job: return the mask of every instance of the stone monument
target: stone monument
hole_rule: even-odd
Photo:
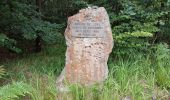
[[[65,67],[61,74],[57,80],[57,87],[61,88],[62,87],[64,86],[64,82],[67,82],[73,84],[80,84],[85,85],[85,86],[103,82],[108,76],[108,68],[107,63],[110,52],[111,53],[113,46],[113,42],[112,33],[111,29],[108,15],[105,9],[106,8],[101,7],[97,8],[92,8],[88,7],[90,8],[83,9],[79,11],[79,13],[68,18],[68,23],[67,27],[65,31],[66,44],[67,44],[66,58]]]

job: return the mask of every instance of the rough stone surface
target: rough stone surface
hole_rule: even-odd
[[[75,15],[68,18],[68,24],[65,32],[66,44],[67,44],[66,59],[65,67],[63,71],[57,80],[57,86],[63,87],[63,81],[66,80],[66,82],[74,84],[74,83],[78,83],[84,85],[92,85],[96,83],[100,83],[104,81],[107,78],[108,74],[108,68],[107,63],[110,52],[111,53],[113,46],[113,42],[112,33],[111,29],[108,15],[105,9],[105,8],[102,7],[94,9],[90,8],[83,9],[79,11],[79,13]],[[76,23],[80,23],[80,25],[76,24],[77,25],[72,25]],[[77,32],[76,34],[72,32]],[[90,23],[92,24],[90,26],[89,23]],[[91,26],[94,25],[94,27]],[[96,24],[93,23],[98,23]],[[94,34],[92,35],[89,34]]]

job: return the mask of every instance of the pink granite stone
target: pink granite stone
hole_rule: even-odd
[[[63,85],[63,81],[65,80],[66,82],[74,84],[74,83],[78,83],[84,85],[92,85],[94,84],[103,82],[108,76],[108,68],[107,63],[110,52],[111,53],[113,46],[113,42],[112,33],[111,29],[108,15],[105,9],[106,8],[101,7],[99,8],[94,9],[92,8],[88,8],[80,10],[79,13],[68,18],[68,23],[67,27],[65,31],[66,44],[67,44],[66,58],[65,67],[63,71],[57,80],[57,86],[59,86]],[[94,22],[98,24],[94,24],[94,25],[98,25],[98,27],[96,26],[93,27],[89,24],[93,25]],[[75,35],[76,33],[77,32],[82,33],[84,34],[77,34],[81,36],[79,36]],[[76,23],[81,23],[80,25],[75,24],[76,21]],[[90,36],[92,37],[87,37],[91,34],[94,34]],[[76,25],[73,26],[73,23]]]

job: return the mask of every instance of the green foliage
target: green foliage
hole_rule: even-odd
[[[4,70],[3,66],[0,66],[0,78],[2,78],[2,77],[5,73],[5,68]]]
[[[166,15],[167,13],[167,11],[163,11],[155,10],[157,8],[153,8],[150,6],[147,8],[146,8],[142,5],[138,4],[140,3],[136,1],[124,1],[122,4],[123,9],[121,10],[117,17],[118,17],[117,20],[113,20],[113,22],[119,22],[119,24],[113,27],[113,32],[116,36],[115,37],[119,36],[119,34],[126,34],[125,36],[129,38],[126,38],[119,40],[119,38],[116,38],[116,47],[118,48],[123,45],[125,47],[132,47],[140,50],[145,49],[145,50],[148,49],[151,38],[152,34],[156,33],[156,32],[160,31],[159,27],[157,26],[156,25],[162,16]],[[136,32],[140,34],[137,34],[141,36],[137,36]],[[125,45],[121,44],[125,42],[126,43]],[[134,40],[134,34],[136,37]],[[117,44],[117,41],[121,41],[123,42],[118,42]],[[122,17],[118,18],[120,17],[118,16],[124,16]],[[139,32],[139,31],[143,31],[144,32]],[[134,33],[133,37],[132,38],[132,33],[133,35]],[[131,33],[131,34],[127,34],[127,33]],[[125,50],[124,52],[126,52]],[[123,18],[125,19],[122,19]],[[147,34],[148,33],[150,34]]]
[[[63,1],[59,0],[46,0],[46,2],[42,4],[42,14],[43,14],[42,18],[47,20],[48,21],[53,22],[51,23],[56,23],[62,26],[63,27],[56,28],[60,31],[59,32],[63,34],[67,25],[67,19],[68,17],[74,15],[72,14],[76,14],[80,9],[87,7],[88,4],[87,4],[86,0],[61,0]]]
[[[169,34],[169,27],[168,29],[169,23],[170,14],[169,7],[169,0],[158,0],[159,2],[155,0],[130,0],[132,1],[126,0],[68,0],[40,0],[39,11],[37,11],[37,6],[35,2],[31,0],[27,1],[19,0],[15,0],[11,1],[4,1],[0,3],[0,11],[5,13],[1,14],[0,25],[0,32],[6,35],[9,39],[13,39],[17,41],[22,39],[35,40],[40,35],[41,39],[47,43],[55,43],[60,35],[64,32],[66,25],[67,17],[77,13],[79,9],[89,6],[97,5],[100,6],[104,6],[107,10],[109,14],[111,24],[115,42],[116,49],[126,48],[131,49],[131,47],[139,49],[144,45],[144,48],[148,47],[148,43],[153,43],[151,35],[152,33],[154,37],[154,34],[158,31],[162,33],[161,40],[166,39],[168,42]],[[136,32],[140,34],[140,36],[136,36]],[[123,36],[125,38],[116,38]],[[135,37],[131,35],[135,33]],[[149,37],[146,33],[150,33]],[[158,38],[153,37],[156,39]],[[141,47],[138,46],[141,45]]]
[[[20,97],[18,96],[25,96],[29,94],[31,94],[31,93],[33,89],[32,87],[27,84],[26,84],[22,82],[14,82],[11,84],[0,87],[0,100],[15,100],[15,99]]]
[[[152,33],[141,31],[135,31],[137,32],[133,32],[129,33],[131,32],[126,32],[123,34],[121,34],[117,36],[115,36],[115,38],[117,41],[115,42],[119,43],[119,47],[120,45],[121,44],[127,47],[136,47],[134,46],[138,47],[142,47],[144,45],[141,44],[142,40],[142,38],[141,41],[139,41],[140,39],[136,39],[139,37],[143,38],[144,36],[144,38],[147,37],[152,37],[153,36]],[[134,43],[135,42],[137,43]]]
[[[24,23],[22,27],[24,27],[21,30],[23,34],[22,34],[24,38],[28,39],[29,40],[34,40],[37,36],[41,36],[42,40],[46,42],[47,43],[55,43],[60,35],[61,35],[58,31],[57,33],[57,28],[61,26],[56,24],[51,24],[51,23],[36,19],[31,19],[33,20],[30,20],[25,23]]]
[[[85,91],[83,87],[78,85],[79,84],[73,84],[75,85],[71,85],[69,88],[71,92],[73,97],[72,98],[72,99],[77,100],[84,100],[85,98],[85,94],[84,96]]]
[[[130,49],[133,50],[137,49],[138,50],[145,50],[149,49],[149,48],[154,41],[152,41],[152,38],[155,38],[155,33],[160,32],[160,30],[163,34],[167,33],[168,35],[168,24],[165,25],[165,23],[169,22],[169,12],[168,5],[165,4],[169,1],[165,0],[161,0],[158,2],[155,0],[130,0],[132,1],[126,0],[90,0],[89,4],[90,3],[92,3],[100,6],[104,6],[107,10],[110,18],[111,28],[112,26],[113,37],[115,40],[115,48],[114,52],[116,55],[123,54],[127,53],[128,55]],[[166,31],[165,33],[163,33],[163,26]],[[159,24],[159,25],[156,24],[160,23]],[[119,52],[122,51],[122,53]]]
[[[13,51],[21,52],[19,51],[22,51],[15,47],[16,46],[18,41],[21,41],[25,39],[34,41],[38,36],[42,37],[40,38],[47,43],[55,43],[60,35],[59,30],[62,26],[62,25],[57,24],[46,21],[41,18],[43,16],[39,11],[38,13],[36,5],[32,4],[27,4],[27,2],[22,2],[18,0],[14,0],[10,1],[2,1],[0,4],[0,12],[5,12],[1,14],[0,25],[1,39],[0,44],[1,42],[1,46],[5,47]]]
[[[155,95],[159,99],[168,99],[169,94],[168,85],[170,80],[169,77],[170,68],[168,56],[170,56],[167,49],[167,45],[159,45],[155,51],[148,53],[136,52],[129,53],[125,60],[123,56],[121,56],[117,59],[110,57],[108,64],[109,68],[109,76],[107,80],[101,85],[97,85],[86,87],[81,86],[77,85],[69,85],[70,89],[70,92],[63,93],[57,92],[56,87],[56,78],[61,72],[64,66],[65,60],[64,62],[65,56],[64,56],[66,48],[61,43],[60,45],[50,46],[46,47],[41,53],[29,55],[22,59],[19,59],[13,62],[4,63],[4,66],[7,66],[9,70],[8,74],[10,75],[10,79],[7,80],[23,81],[31,85],[34,89],[30,96],[32,97],[31,100],[55,100],[56,96],[63,98],[65,100],[69,99],[78,100],[84,100],[82,99],[92,100],[96,99],[101,100],[114,100],[112,99],[118,100],[123,98],[128,97],[135,100],[147,100],[151,98]],[[159,61],[160,69],[158,66],[157,59],[161,59]],[[163,54],[165,56],[160,56]]]
[[[170,61],[169,63],[170,59],[170,55],[169,57],[170,53],[170,49],[168,49],[168,45],[166,44],[159,44],[156,48],[156,56],[155,54],[156,58],[157,65],[156,68],[157,68],[156,75],[157,84],[161,86],[161,87],[170,88],[170,72],[169,74],[170,66]]]
[[[20,51],[22,50],[18,48],[14,45],[16,45],[16,41],[13,39],[8,38],[6,35],[1,33],[0,36],[0,47],[5,47],[9,49],[18,53],[22,52]]]
[[[159,38],[162,41],[169,42],[169,37],[170,13],[169,8],[170,0],[41,0],[41,6],[37,8],[36,0],[5,0],[0,3],[0,46],[7,48],[13,51],[20,52],[21,50],[17,48],[17,46],[20,40],[29,40],[34,41],[39,35],[43,41],[50,44],[56,42],[61,45],[51,45],[46,47],[41,53],[29,55],[24,55],[26,58],[19,59],[6,63],[4,61],[3,65],[8,67],[9,71],[7,76],[11,78],[5,77],[3,80],[3,84],[10,81],[19,81],[6,85],[0,87],[0,100],[11,100],[20,99],[25,96],[33,100],[55,100],[57,95],[70,99],[81,100],[85,99],[92,100],[96,99],[99,100],[119,100],[128,97],[135,100],[147,100],[153,98],[153,95],[156,95],[157,99],[169,99],[170,77],[170,51],[168,45],[162,44],[156,45],[154,49],[150,48],[154,44],[153,38],[155,39]],[[108,63],[109,67],[109,78],[101,86],[95,85],[92,87],[83,87],[76,85],[71,85],[69,93],[60,95],[56,89],[56,73],[58,76],[64,67],[65,51],[65,42],[61,33],[64,33],[66,25],[67,17],[77,13],[79,9],[89,6],[94,6],[92,5],[103,6],[107,9],[110,19],[115,45],[113,53],[117,56],[111,56]],[[0,79],[6,71],[3,67],[0,67]],[[19,82],[20,81],[28,82],[27,83]],[[157,32],[158,36],[154,37]]]

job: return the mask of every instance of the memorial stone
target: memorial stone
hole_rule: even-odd
[[[80,10],[79,13],[68,18],[67,29],[66,27],[65,33],[65,37],[67,46],[66,57],[65,67],[61,74],[57,80],[57,87],[61,88],[62,87],[64,86],[64,82],[67,82],[73,84],[92,85],[94,84],[103,82],[108,76],[108,68],[107,63],[108,59],[113,47],[113,42],[112,33],[111,29],[108,15],[104,7],[100,7],[95,9],[93,8],[88,8]]]

